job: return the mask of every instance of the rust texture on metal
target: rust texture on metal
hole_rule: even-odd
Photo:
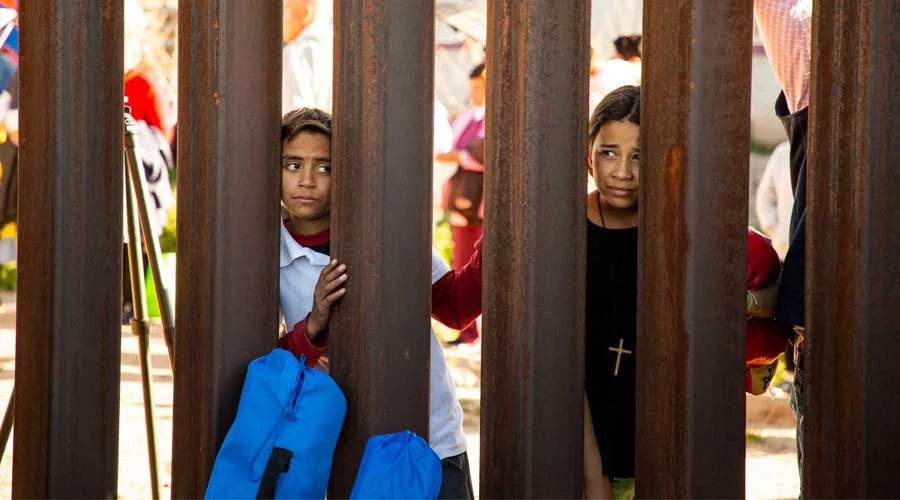
[[[278,232],[280,173],[281,2],[251,2],[244,0],[221,0],[213,2],[179,2],[178,217],[178,243],[173,436],[172,490],[174,498],[197,498],[204,493],[215,455],[235,415],[247,365],[253,359],[270,351],[276,345],[278,313]]]
[[[900,460],[900,428],[897,417],[900,407],[893,385],[900,375],[900,346],[896,312],[900,307],[900,258],[896,248],[900,247],[900,199],[896,196],[900,189],[900,142],[896,141],[900,123],[900,95],[895,84],[900,78],[900,6],[895,2],[837,0],[815,4],[813,27],[813,66],[811,88],[808,186],[807,263],[807,327],[804,454],[804,496],[810,498],[900,498],[900,483],[896,478]]]
[[[20,14],[21,37],[20,80],[21,93],[18,240],[17,338],[15,382],[19,388],[15,411],[13,498],[115,498],[117,486],[122,240],[123,160],[122,148],[123,124],[123,13],[121,0],[49,0],[22,3]]]
[[[501,0],[488,2],[486,196],[484,330],[483,344],[480,496],[484,498],[576,498],[582,495],[585,262],[585,209],[588,52],[589,48],[588,1]]]
[[[640,215],[637,356],[637,428],[636,458],[637,495],[649,498],[735,498],[744,496],[744,414],[743,367],[745,339],[745,274],[748,180],[752,3],[745,0],[670,0],[644,3],[644,49]]]
[[[429,2],[343,0],[335,3],[335,120],[332,222],[334,229],[333,257],[348,265],[347,295],[337,305],[331,325],[331,372],[347,396],[348,412],[335,457],[331,496],[346,497],[350,492],[366,439],[372,435],[410,429],[427,438],[429,417],[429,317],[431,264],[430,249],[433,105],[434,4]]]

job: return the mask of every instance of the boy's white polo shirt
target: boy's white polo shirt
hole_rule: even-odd
[[[429,445],[442,460],[466,452],[466,442],[462,427],[463,415],[440,343],[432,329],[430,333],[431,340],[430,355],[430,402]],[[298,322],[306,318],[312,308],[314,291],[320,272],[331,261],[329,256],[316,252],[297,243],[281,221],[280,261],[280,305],[288,332]],[[451,268],[432,247],[432,284],[448,273]]]

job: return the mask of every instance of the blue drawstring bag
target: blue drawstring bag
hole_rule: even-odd
[[[442,479],[442,470],[440,459],[423,439],[413,432],[408,430],[402,432],[372,436],[367,442],[350,498],[355,499],[437,499]]]
[[[205,497],[209,499],[230,498],[325,498],[335,446],[346,414],[346,399],[335,381],[324,372],[310,368],[288,351],[277,348],[270,353],[251,362],[245,380],[236,417],[216,458]]]

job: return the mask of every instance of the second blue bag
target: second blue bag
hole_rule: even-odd
[[[436,499],[440,490],[442,478],[442,470],[440,459],[423,439],[410,430],[396,433],[372,436],[367,442],[350,498],[355,499]]]

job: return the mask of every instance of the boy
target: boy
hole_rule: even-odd
[[[326,351],[331,306],[345,294],[346,266],[330,258],[330,191],[332,122],[329,113],[313,108],[303,108],[287,113],[282,119],[282,204],[287,214],[281,225],[280,264],[280,305],[290,331],[279,340],[279,346],[307,359],[307,364],[313,366]],[[467,458],[465,437],[462,430],[462,413],[440,344],[431,331],[431,351],[429,444],[442,461],[443,476],[439,498],[474,498]],[[479,241],[468,264],[458,271],[453,271],[436,252],[432,249],[432,315],[446,325],[458,329],[470,324],[481,312],[481,245]]]

